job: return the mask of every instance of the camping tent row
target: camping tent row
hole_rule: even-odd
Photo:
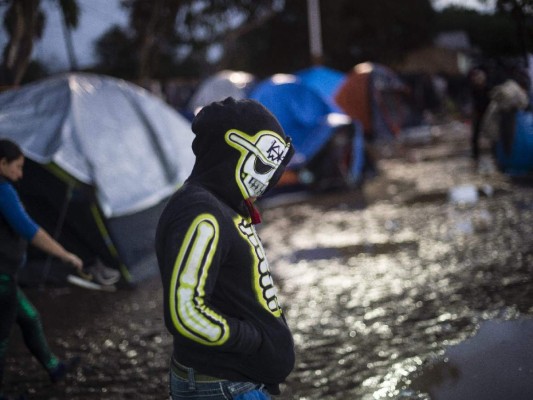
[[[292,183],[300,177],[309,177],[309,172],[315,181],[331,182],[335,173],[349,184],[360,182],[365,161],[363,135],[384,141],[389,141],[398,136],[405,118],[405,103],[401,101],[406,86],[393,71],[379,64],[365,63],[356,66],[348,74],[323,66],[317,66],[299,71],[294,74],[277,74],[258,82],[251,74],[239,71],[221,71],[207,78],[200,84],[188,103],[187,112],[193,113],[206,104],[231,96],[235,98],[250,98],[258,100],[274,113],[295,144],[296,154],[284,177],[293,176],[287,180]],[[349,148],[339,148],[338,142],[346,142],[345,135],[349,135]]]
[[[120,270],[125,281],[135,283],[156,272],[153,241],[157,220],[165,199],[186,179],[195,160],[190,146],[193,139],[189,121],[157,97],[137,86],[122,80],[97,75],[76,73],[53,77],[0,94],[0,136],[11,139],[20,145],[27,157],[26,173],[19,190],[27,209],[40,225],[53,234],[62,244],[82,257],[86,265],[98,263]],[[256,87],[254,97],[261,101],[277,115],[299,150],[294,165],[306,165],[314,159],[326,164],[319,156],[333,132],[342,127],[357,127],[322,94],[318,94],[312,86],[322,82],[318,89],[324,87],[324,74],[319,71],[294,80],[279,81],[276,77]],[[34,249],[21,280],[32,281],[41,279],[30,266],[42,264],[44,255]],[[223,78],[242,90],[252,82],[251,75],[240,73],[222,73]],[[357,177],[362,159],[360,141],[355,141],[353,153],[357,155],[344,172],[351,177]],[[241,98],[237,90],[228,90],[228,84],[215,84],[217,96]],[[197,106],[214,100],[208,91],[196,96]],[[342,75],[330,72],[328,80],[332,86],[339,84]],[[42,279],[53,278],[56,268],[51,268],[51,275]]]
[[[135,283],[154,273],[156,269],[153,242],[158,216],[166,198],[184,181],[192,169],[194,158],[191,148],[193,137],[189,121],[160,99],[134,84],[110,77],[76,73],[54,77],[0,94],[0,137],[9,138],[20,145],[27,158],[25,178],[21,181],[20,194],[27,209],[39,224],[52,233],[70,250],[80,254],[86,265],[99,262],[121,271],[126,282]],[[41,262],[42,254],[35,252],[29,261]]]

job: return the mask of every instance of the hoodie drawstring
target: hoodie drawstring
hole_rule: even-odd
[[[246,206],[248,210],[253,224],[255,225],[261,223],[261,217],[259,212],[250,199],[246,199],[245,202]]]

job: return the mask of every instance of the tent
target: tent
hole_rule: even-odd
[[[246,98],[250,87],[254,85],[255,77],[251,74],[246,72],[240,71],[223,70],[211,75],[200,83],[188,102],[187,107],[187,111],[193,115],[200,108],[214,101],[221,101],[228,97],[232,97],[236,99],[241,99]]]
[[[315,66],[296,72],[295,74],[305,86],[307,86],[315,91],[324,99],[329,102],[331,107],[342,112],[335,102],[334,97],[346,78],[346,74],[342,72],[323,66]]]
[[[365,135],[367,137],[379,140],[390,140],[398,136],[405,122],[407,114],[406,103],[404,97],[406,90],[406,86],[396,74],[387,67],[374,63],[367,62],[355,66],[338,89],[334,96],[335,101],[348,115],[362,123]]]
[[[119,269],[126,282],[135,283],[157,271],[153,247],[153,239],[159,213],[165,201],[191,172],[194,158],[191,148],[193,137],[189,122],[160,99],[134,84],[109,77],[87,74],[65,74],[34,83],[0,94],[0,137],[11,139],[20,145],[27,158],[26,169],[19,191],[28,211],[36,221],[68,248],[80,254],[86,263],[99,261],[107,266]]]
[[[505,173],[515,177],[529,176],[533,176],[533,113],[530,111],[518,111],[515,118],[514,135],[510,153],[505,151],[503,141],[499,140],[496,145],[496,157],[499,168]]]
[[[298,76],[289,74],[277,74],[259,83],[251,90],[250,97],[262,103],[277,117],[286,132],[292,139],[296,151],[292,161],[288,166],[288,172],[286,176],[296,177],[290,183],[308,179],[309,174],[314,185],[327,186],[336,182],[350,185],[359,181],[363,161],[362,134],[358,123],[342,113],[316,90],[302,82]],[[303,176],[299,172],[306,172]],[[287,181],[282,179],[281,183]]]

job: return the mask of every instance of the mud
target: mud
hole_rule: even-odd
[[[279,288],[279,295],[296,339],[297,366],[283,387],[282,399],[375,399],[530,399],[533,394],[532,366],[524,358],[531,340],[533,309],[533,185],[529,182],[517,182],[495,171],[486,157],[481,169],[474,168],[468,156],[468,127],[457,123],[435,128],[431,137],[422,143],[405,143],[390,151],[380,164],[380,175],[357,190],[316,195],[303,201],[261,205],[264,222],[259,229]],[[167,366],[172,342],[163,327],[159,279],[155,277],[134,289],[110,293],[94,292],[72,287],[25,290],[40,311],[52,348],[64,358],[79,353],[84,361],[66,385],[50,386],[45,374],[29,354],[18,335],[14,333],[8,360],[7,386],[14,392],[27,392],[31,399],[167,399]],[[458,200],[451,196],[452,189],[464,186],[475,189],[476,199]],[[501,392],[476,390],[496,381],[507,396],[501,397]],[[495,368],[500,360],[504,368]]]

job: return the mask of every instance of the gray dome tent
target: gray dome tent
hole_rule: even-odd
[[[20,145],[29,161],[19,192],[31,215],[48,231],[56,234],[64,245],[81,253],[84,259],[98,259],[107,265],[120,269],[126,281],[135,282],[157,271],[153,254],[153,234],[162,203],[181,185],[192,169],[194,158],[191,148],[193,134],[188,121],[160,99],[134,84],[109,77],[87,74],[67,74],[51,78],[0,94],[0,137],[9,138]]]

